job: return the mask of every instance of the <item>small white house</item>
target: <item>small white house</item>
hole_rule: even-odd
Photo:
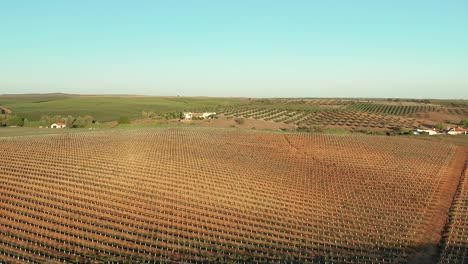
[[[216,112],[203,112],[205,113],[201,113],[201,117],[203,117],[205,119],[210,118],[212,116],[216,115]]]
[[[426,132],[430,135],[436,135],[441,133],[438,130],[434,129],[417,129],[414,134],[420,134],[422,132]]]
[[[61,122],[56,122],[58,123],[53,123],[51,126],[51,128],[65,128],[66,126],[66,124]]]
[[[192,119],[192,114],[193,116],[192,112],[185,112],[183,113],[184,119]]]
[[[466,129],[459,127],[454,127],[456,128],[451,128],[447,130],[447,134],[452,135],[467,135],[468,133],[467,129]]]
[[[184,119],[200,118],[205,119],[211,118],[209,117],[216,115],[216,112],[207,112],[199,113],[185,112],[183,113]]]

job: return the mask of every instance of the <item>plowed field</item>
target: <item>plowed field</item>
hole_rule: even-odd
[[[460,175],[455,165],[458,149],[443,143],[417,141],[408,138],[343,135],[283,134],[216,129],[201,129],[162,128],[62,135],[32,136],[0,139],[0,262],[141,262],[265,262],[270,261],[392,263],[434,259]]]

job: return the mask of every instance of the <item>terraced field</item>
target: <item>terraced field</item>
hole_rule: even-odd
[[[0,261],[9,263],[36,262],[184,262],[196,263],[247,262],[269,262],[396,263],[437,259],[437,248],[460,174],[454,170],[458,149],[451,145],[400,138],[348,135],[281,134],[218,129],[161,128],[157,129],[125,130],[59,135],[0,138],[0,189]]]

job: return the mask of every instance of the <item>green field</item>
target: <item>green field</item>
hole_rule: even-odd
[[[143,111],[158,114],[173,112],[204,110],[213,110],[219,107],[231,106],[248,103],[249,101],[245,99],[229,98],[200,98],[178,97],[160,97],[114,96],[39,96],[17,96],[13,97],[5,96],[0,96],[0,105],[12,110],[14,115],[18,115],[31,121],[38,121],[44,115],[54,116],[59,115],[65,116],[69,115],[76,116],[92,115],[97,121],[106,121],[116,120],[121,116],[127,116],[130,118],[140,118]]]

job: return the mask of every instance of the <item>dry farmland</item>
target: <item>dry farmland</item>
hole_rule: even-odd
[[[436,262],[440,253],[438,247],[453,197],[457,189],[465,154],[454,146],[436,142],[426,142],[409,138],[351,135],[285,134],[223,129],[183,128],[120,130],[102,132],[4,138],[0,138],[0,261],[5,262],[151,262],[274,262],[367,263]],[[457,225],[453,223],[451,233],[456,231]]]
[[[440,259],[440,263],[468,263],[468,170],[465,164],[465,169],[461,179],[461,183],[457,191],[450,213],[450,217],[444,237],[442,245],[442,254]]]

